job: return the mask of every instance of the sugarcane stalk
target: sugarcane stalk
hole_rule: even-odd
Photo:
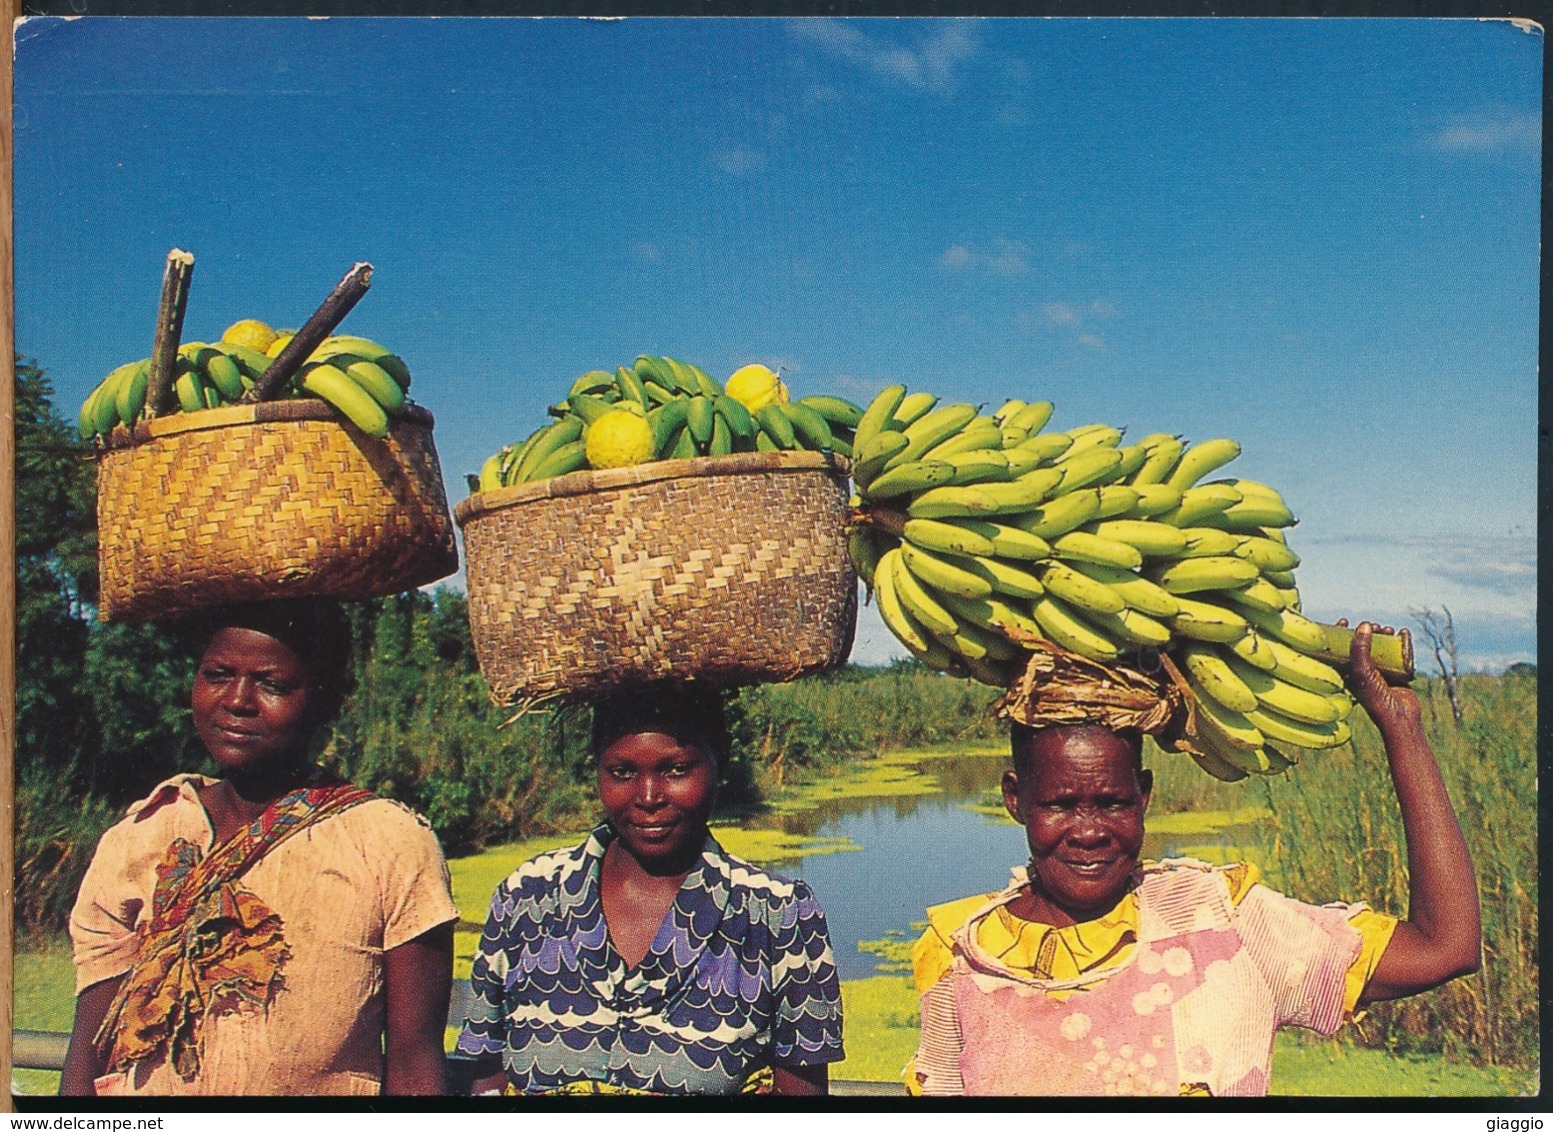
[[[317,347],[339,324],[369,288],[373,267],[368,263],[356,263],[264,371],[254,385],[242,398],[243,403],[271,400],[275,397]]]
[[[157,416],[170,406],[176,374],[176,364],[194,263],[194,255],[174,247],[167,255],[150,367],[144,413],[149,417]]]

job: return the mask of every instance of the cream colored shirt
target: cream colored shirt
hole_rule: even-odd
[[[98,1079],[98,1095],[377,1094],[382,1080],[384,1023],[383,954],[456,917],[446,864],[436,838],[425,821],[395,801],[380,799],[353,806],[287,838],[249,869],[239,882],[279,915],[291,954],[282,969],[283,985],[267,1010],[244,1005],[206,1018],[202,1035],[202,1069],[196,1080],[184,1083],[166,1062]],[[180,774],[157,787],[101,838],[71,915],[77,992],[130,970],[138,950],[136,927],[149,914],[157,868],[173,839],[181,837],[209,851],[214,833],[195,789],[216,780]]]

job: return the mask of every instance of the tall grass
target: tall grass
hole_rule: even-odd
[[[1361,1043],[1400,1052],[1442,1052],[1494,1065],[1531,1066],[1539,1057],[1538,886],[1536,768],[1536,677],[1461,677],[1464,721],[1456,727],[1440,680],[1419,680],[1415,686],[1424,702],[1426,729],[1473,856],[1483,916],[1483,970],[1428,994],[1375,1006],[1356,1028]],[[1408,883],[1405,842],[1382,743],[1374,727],[1356,711],[1352,744],[1332,751],[1307,753],[1291,774],[1259,784],[1273,813],[1257,855],[1271,882],[1289,894],[1309,901],[1362,900],[1381,911],[1406,916]]]

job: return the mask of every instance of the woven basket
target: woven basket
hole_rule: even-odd
[[[161,418],[113,433],[98,465],[99,613],[103,620],[147,620],[173,617],[215,604],[307,596],[359,599],[412,589],[447,576],[457,569],[457,551],[432,435],[432,416],[418,406],[407,409],[382,440],[361,433],[321,402],[301,400],[233,406]]]
[[[850,649],[856,618],[856,579],[846,552],[847,478],[845,462],[823,452],[779,452],[662,461],[623,469],[578,473],[475,495],[454,508],[465,539],[469,619],[479,665],[497,704],[579,698],[664,680],[697,680],[719,686],[781,681],[842,663]]]

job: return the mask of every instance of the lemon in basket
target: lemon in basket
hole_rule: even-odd
[[[630,466],[651,461],[655,454],[653,431],[651,426],[643,416],[624,409],[613,409],[601,415],[588,427],[585,439],[585,453],[588,464],[595,470]]]
[[[242,319],[228,327],[221,336],[221,342],[231,344],[245,346],[263,353],[277,339],[277,332],[265,323],[256,319]]]
[[[734,372],[728,379],[725,386],[727,395],[742,403],[752,414],[772,403],[789,401],[788,390],[776,373],[764,365],[758,363],[745,366]]]

